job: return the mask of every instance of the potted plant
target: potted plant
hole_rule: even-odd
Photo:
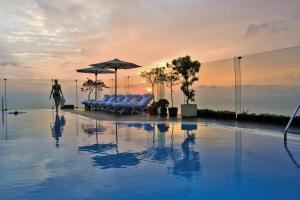
[[[167,117],[167,108],[169,104],[168,100],[166,99],[160,99],[157,103],[157,107],[160,108],[160,116],[163,117]]]
[[[172,61],[173,69],[176,73],[182,77],[181,90],[185,96],[186,98],[186,104],[182,104],[181,107],[181,111],[182,117],[196,117],[197,115],[197,104],[190,104],[190,101],[194,102],[195,100],[195,91],[196,90],[192,89],[192,85],[200,79],[196,76],[199,71],[201,66],[200,62],[196,60],[192,61],[190,56],[186,56],[184,57],[180,57]]]
[[[177,117],[178,109],[177,107],[174,107],[174,102],[173,98],[174,86],[178,85],[180,81],[180,78],[178,74],[174,72],[173,67],[171,64],[167,63],[166,65],[170,70],[169,72],[164,74],[164,82],[168,88],[170,88],[171,105],[172,106],[168,108],[169,113],[169,117],[173,117],[175,118]]]
[[[164,67],[155,67],[157,68],[152,68],[149,70],[141,72],[141,77],[145,79],[147,83],[148,83],[151,85],[151,89],[153,100],[153,101],[149,108],[149,113],[153,115],[159,114],[158,113],[158,107],[156,102],[155,101],[154,90],[155,84],[160,83],[164,82],[163,81]]]
[[[102,80],[99,80],[95,81],[91,79],[87,78],[87,79],[82,85],[80,89],[81,89],[81,92],[87,92],[88,94],[88,100],[90,100],[90,96],[93,91],[94,91],[96,87],[99,92],[103,91],[103,88],[108,88]]]

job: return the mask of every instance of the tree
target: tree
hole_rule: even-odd
[[[186,103],[189,104],[189,101],[195,102],[194,96],[195,98],[195,90],[191,88],[194,83],[200,79],[196,76],[199,71],[201,66],[201,64],[198,60],[192,61],[190,56],[186,56],[184,57],[180,57],[172,61],[173,69],[175,73],[181,76],[183,80],[182,81],[181,89],[184,94],[186,97]]]
[[[163,83],[164,79],[164,67],[157,67],[155,68],[151,68],[150,70],[141,72],[141,77],[145,79],[147,83],[149,83],[151,85],[153,98],[154,100],[154,88],[155,84],[162,83]]]
[[[170,87],[171,104],[173,108],[173,95],[174,89],[173,91],[174,86],[178,85],[180,82],[180,78],[178,73],[177,73],[173,70],[173,66],[171,64],[167,63],[166,64],[167,68],[168,68],[171,70],[167,73],[165,73],[163,78],[164,80],[164,82],[169,89]]]
[[[81,89],[81,92],[88,92],[88,101],[90,98],[91,93],[95,90],[96,87],[99,90],[97,91],[102,91],[104,87],[105,88],[108,88],[102,80],[99,80],[95,81],[91,79],[87,78],[87,79],[82,85],[80,89]]]

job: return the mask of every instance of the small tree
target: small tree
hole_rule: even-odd
[[[171,64],[167,63],[166,66],[171,70],[167,73],[165,73],[163,79],[164,77],[164,82],[168,88],[170,88],[171,104],[173,108],[173,95],[174,89],[173,91],[174,86],[178,85],[180,82],[179,83],[180,79],[179,74],[174,72],[173,67]]]
[[[151,85],[153,98],[154,100],[154,88],[155,84],[162,83],[164,82],[164,67],[158,67],[154,68],[149,69],[151,70],[141,72],[141,77],[145,79],[147,83],[149,83]]]
[[[91,79],[87,78],[87,79],[82,85],[80,89],[81,89],[81,92],[88,92],[88,101],[90,98],[91,93],[95,90],[96,87],[98,90],[99,91],[103,91],[103,88],[108,88],[102,80],[99,80],[95,81]]]
[[[201,66],[200,62],[196,60],[192,61],[190,56],[186,56],[184,57],[180,57],[172,61],[173,69],[173,70],[183,78],[181,88],[182,91],[186,97],[186,103],[189,104],[189,101],[195,102],[194,96],[195,98],[195,90],[191,88],[194,83],[195,82],[199,80],[200,79],[196,76],[199,71]]]

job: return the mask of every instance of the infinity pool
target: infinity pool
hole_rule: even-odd
[[[289,136],[287,143],[283,142],[283,137],[278,133],[245,130],[232,127],[221,127],[205,123],[172,123],[150,122],[119,122],[99,121],[67,113],[62,113],[57,116],[50,110],[32,110],[17,116],[11,114],[3,115],[0,136],[0,199],[108,199],[112,200],[117,199],[156,199],[254,199],[300,199],[300,138],[295,135]]]

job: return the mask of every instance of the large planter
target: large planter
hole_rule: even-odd
[[[158,110],[157,103],[155,102],[153,102],[148,109],[149,114],[152,115],[157,115],[158,114]]]
[[[165,107],[161,107],[160,110],[160,116],[163,117],[167,117],[167,108]]]
[[[177,118],[178,110],[178,108],[176,107],[169,107],[168,110],[170,119],[171,118]]]
[[[181,114],[183,118],[188,118],[197,117],[197,104],[181,104]]]

